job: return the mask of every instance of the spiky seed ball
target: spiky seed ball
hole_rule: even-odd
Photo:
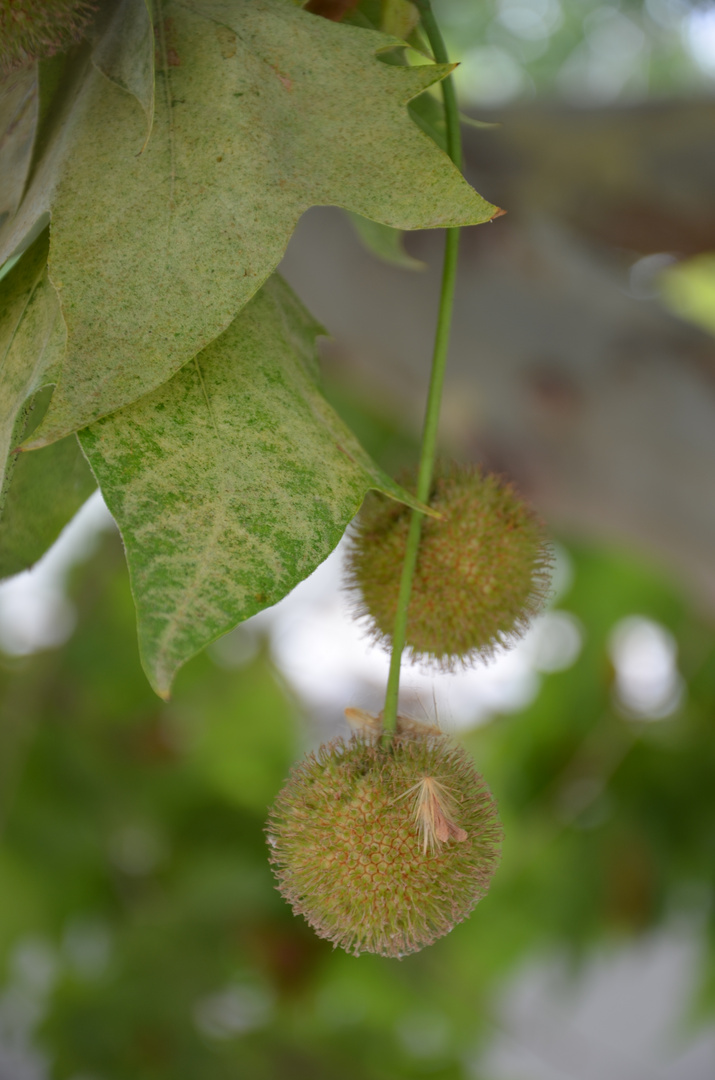
[[[550,581],[551,555],[541,522],[508,482],[475,466],[440,467],[435,476],[430,505],[441,513],[441,519],[425,517],[408,613],[407,643],[415,659],[432,662],[446,670],[491,656],[496,648],[521,636],[545,599]],[[373,637],[390,647],[411,510],[393,500],[371,492],[354,524],[347,555],[347,588],[353,593],[356,617],[365,619]]]
[[[92,0],[0,0],[0,75],[29,64],[34,60],[48,57],[79,40],[97,9],[97,3]]]
[[[377,741],[353,737],[348,743],[339,738],[305,757],[292,771],[271,810],[266,831],[279,890],[297,913],[303,915],[319,936],[357,956],[364,951],[397,958],[418,950],[444,935],[468,915],[487,890],[499,858],[501,834],[495,803],[467,753],[444,737],[424,739],[396,737],[388,751]]]

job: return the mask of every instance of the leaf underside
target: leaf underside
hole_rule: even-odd
[[[0,227],[13,216],[20,202],[30,165],[37,121],[38,103],[37,78],[36,68],[34,67],[13,72],[0,84]]]
[[[22,258],[0,282],[0,435],[0,513],[14,464],[14,457],[11,452],[21,441],[27,425],[27,411],[32,397],[41,387],[54,382],[60,367],[65,341],[65,331],[56,294],[48,278],[46,264],[48,239],[46,231],[31,246]]]
[[[140,651],[149,680],[161,696],[167,696],[176,670],[205,645],[246,618],[276,602],[313,571],[335,547],[370,487],[419,506],[377,467],[321,395],[317,385],[316,336],[322,332],[279,275],[273,275],[227,330],[160,390],[79,432],[80,441],[124,539],[137,610]]]
[[[163,383],[223,331],[278,264],[300,215],[313,204],[335,204],[392,227],[413,229],[484,222],[496,212],[464,180],[452,164],[408,116],[407,103],[450,70],[443,65],[391,66],[379,62],[377,52],[395,45],[395,38],[315,17],[282,0],[170,0],[154,6],[158,62],[153,131],[145,147],[147,118],[136,93],[128,93],[90,62],[89,50],[76,62],[59,97],[62,103],[21,207],[0,238],[8,255],[42,212],[51,211],[50,277],[58,292],[68,331],[67,355],[49,411],[32,445],[46,444],[144,395]],[[95,47],[95,56],[109,54],[111,41],[104,37]],[[117,33],[114,19],[104,33]]]
[[[49,548],[96,487],[96,482],[78,443],[77,436],[73,434],[38,451],[18,455],[7,490],[0,525],[0,579],[26,570],[36,563]]]

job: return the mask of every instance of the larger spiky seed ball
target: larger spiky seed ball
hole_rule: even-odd
[[[443,467],[435,477],[430,505],[442,515],[440,519],[424,517],[408,615],[406,642],[416,659],[431,661],[446,669],[492,655],[496,648],[519,638],[542,605],[549,586],[551,558],[543,525],[510,484],[476,467]],[[365,618],[374,637],[389,646],[391,642],[411,511],[405,506],[383,496],[370,493],[353,528],[347,559],[347,583],[355,597],[356,616]]]
[[[97,4],[91,0],[0,0],[0,74],[22,67],[37,59],[48,57],[78,41],[97,9]]]
[[[415,739],[396,738],[388,751],[379,742],[353,738],[347,743],[339,739],[306,756],[293,770],[270,812],[267,833],[279,889],[297,914],[303,915],[318,934],[357,956],[364,951],[395,958],[418,950],[445,934],[468,915],[487,890],[499,857],[501,834],[494,801],[465,751],[445,738]],[[432,783],[450,826],[428,839],[419,821],[426,781]]]

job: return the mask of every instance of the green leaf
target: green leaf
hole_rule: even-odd
[[[93,488],[94,482],[74,436],[36,454],[19,455],[12,452],[34,428],[47,406],[51,391],[48,385],[57,377],[66,335],[56,295],[48,279],[46,265],[48,238],[45,231],[0,281],[0,482],[0,578],[18,572],[33,564],[47,549]],[[40,394],[36,392],[44,385],[48,389]]]
[[[424,269],[426,264],[410,256],[404,249],[404,231],[387,226],[348,211],[351,221],[365,247],[377,257],[386,262],[409,269],[418,270]],[[431,92],[425,92],[409,103],[409,113],[418,125],[443,152],[447,153],[446,123],[443,104]],[[493,128],[500,125],[475,120],[460,113],[460,120],[465,125],[481,129]]]
[[[121,0],[115,7],[101,10],[100,16],[107,14],[109,18],[101,27],[92,54],[93,63],[112,81],[135,97],[143,108],[147,122],[147,139],[151,131],[154,112],[154,68],[155,42],[151,16],[146,0]]]
[[[34,452],[14,455],[11,459],[2,514],[0,518],[0,579],[30,568],[49,548],[96,487],[96,482],[77,441],[75,434]],[[21,438],[27,436],[39,422],[50,401],[52,388],[48,386],[35,395]]]
[[[145,0],[120,0],[119,4],[103,7],[99,15],[93,46],[81,46],[37,62],[31,71],[8,76],[0,89],[0,132],[7,132],[0,142],[0,190],[9,183],[10,165],[16,144],[22,142],[23,154],[22,179],[15,182],[19,188],[12,213],[4,219],[0,197],[0,264],[29,245],[26,237],[38,235],[37,224],[52,208],[54,190],[61,175],[64,156],[71,152],[87,89],[87,82],[100,72],[139,103],[144,114],[144,142],[151,128],[154,99],[154,47],[153,28]],[[26,111],[19,123],[18,96],[25,87]],[[29,179],[22,201],[17,204]]]
[[[419,24],[420,18],[417,8],[408,0],[383,0],[381,7],[381,29],[385,32],[401,39],[407,40]]]
[[[381,260],[407,269],[418,270],[424,269],[426,264],[410,256],[404,249],[404,230],[396,229],[348,211],[348,215],[362,242],[369,251]],[[410,116],[433,142],[446,154],[447,150],[446,125],[443,104],[427,91],[410,102],[408,108]],[[404,59],[398,62],[404,64]]]
[[[16,204],[17,216],[8,215],[5,221],[0,213],[0,238],[4,236],[7,241],[4,245],[0,239],[0,262],[5,261],[0,272],[0,278],[8,271],[49,225],[49,215],[42,200],[37,201],[31,197],[22,198],[26,188],[37,189],[37,171],[53,161],[59,144],[54,136],[58,128],[58,117],[65,115],[67,107],[66,77],[72,63],[73,53],[59,53],[49,58],[37,61],[30,72],[34,83],[27,113],[21,120],[27,128],[24,141],[23,166],[15,175],[18,186]],[[6,160],[7,145],[14,141],[13,134],[0,148],[0,175],[7,176],[10,163]],[[52,181],[51,169],[45,168],[47,183]],[[20,117],[15,117],[12,122],[18,122]]]
[[[177,669],[204,646],[246,618],[278,601],[316,568],[334,548],[371,487],[413,505],[419,505],[377,467],[320,394],[314,340],[322,331],[280,277],[274,275],[220,337],[159,390],[81,431],[78,436],[124,539],[137,612],[140,653],[151,684],[165,698]]]
[[[421,129],[443,152],[447,153],[447,142],[446,121],[443,103],[427,91],[410,102],[409,111],[411,116]]]
[[[49,281],[46,266],[48,239],[46,230],[0,282],[0,431],[0,512],[16,461],[11,452],[21,442],[26,429],[30,400],[39,388],[54,381],[57,376],[65,343],[65,329],[55,291]]]
[[[30,164],[37,121],[38,100],[36,66],[30,69],[13,72],[0,81],[0,227],[13,216],[21,200]],[[5,256],[0,256],[0,264],[5,261]]]
[[[35,212],[49,206],[52,214],[51,278],[59,294],[69,334],[67,356],[52,404],[34,445],[49,442],[141,396],[163,383],[225,328],[276,267],[301,214],[312,205],[333,203],[393,227],[414,229],[484,222],[496,213],[410,120],[406,103],[449,72],[449,66],[395,67],[378,62],[377,53],[395,47],[397,39],[313,16],[282,0],[197,0],[192,6],[172,1],[157,6],[157,92],[153,133],[143,153],[146,119],[136,100],[87,64],[76,100],[48,152],[53,160],[41,168],[25,199]],[[27,229],[26,211],[20,208],[17,229]]]
[[[404,248],[404,232],[379,223],[348,211],[348,216],[364,246],[377,257],[386,262],[406,269],[419,270],[424,269],[426,264],[408,254]]]
[[[66,88],[72,86],[68,76],[75,62],[76,51],[58,53],[51,57],[37,61],[37,122],[28,179],[32,180],[39,165],[43,163],[47,155],[48,146],[57,127],[57,117],[65,105]],[[22,248],[27,247],[26,238],[20,237]]]

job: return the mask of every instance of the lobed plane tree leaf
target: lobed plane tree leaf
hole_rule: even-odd
[[[391,66],[379,62],[377,53],[394,47],[398,39],[322,19],[282,0],[158,0],[154,7],[158,62],[153,130],[146,147],[146,116],[136,97],[99,72],[88,58],[74,66],[57,115],[57,128],[4,242],[9,248],[43,209],[52,213],[50,275],[59,295],[68,331],[67,354],[51,406],[33,445],[45,444],[147,393],[164,382],[227,327],[277,265],[300,215],[313,204],[335,204],[390,226],[413,229],[484,222],[495,213],[408,116],[407,103],[449,72],[449,65]],[[118,33],[113,20],[105,34]]]
[[[78,433],[80,441],[123,537],[137,611],[140,654],[151,683],[161,696],[167,696],[176,670],[205,645],[246,618],[278,601],[322,562],[337,543],[371,487],[413,505],[419,505],[375,465],[318,390],[315,339],[322,331],[280,277],[274,274],[225,332],[164,385],[139,401],[100,420]]]

